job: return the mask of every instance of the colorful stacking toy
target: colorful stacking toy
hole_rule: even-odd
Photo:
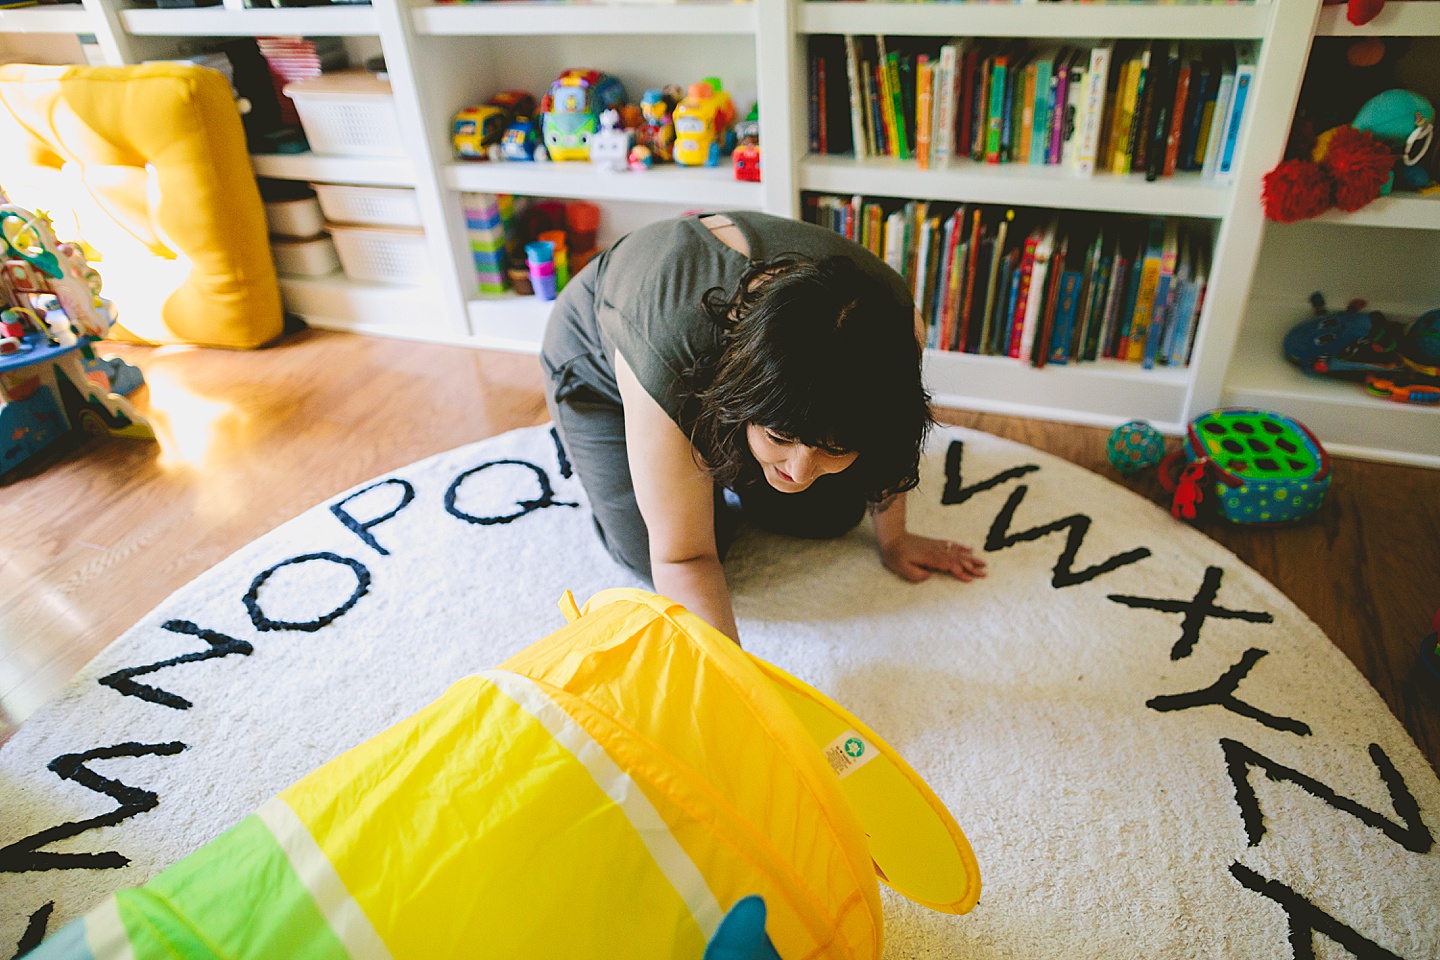
[[[186,957],[437,958],[662,958],[769,957],[877,960],[883,951],[883,917],[876,876],[898,892],[944,913],[966,913],[980,896],[980,877],[970,847],[945,807],[904,761],[867,727],[821,694],[753,656],[677,604],[641,590],[610,590],[595,596],[581,614],[568,593],[561,605],[573,622],[493,670],[461,680],[433,704],[308,775],[217,838],[137,889],[123,891],[41,944],[32,958]]]

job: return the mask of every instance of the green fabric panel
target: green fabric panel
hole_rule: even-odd
[[[158,875],[144,887],[122,893],[119,898],[121,916],[138,960],[163,957],[190,960],[273,960],[278,946],[293,960],[351,960],[273,836],[258,816],[251,815],[228,831]]]

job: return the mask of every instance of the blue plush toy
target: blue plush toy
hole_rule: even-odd
[[[1164,455],[1164,441],[1160,433],[1148,422],[1136,420],[1124,423],[1112,431],[1107,442],[1107,458],[1121,473],[1129,475],[1159,464]]]

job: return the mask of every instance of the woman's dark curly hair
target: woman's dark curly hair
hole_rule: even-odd
[[[754,423],[784,437],[833,452],[855,452],[859,456],[849,468],[869,502],[877,502],[917,486],[919,461],[925,436],[933,421],[921,375],[921,348],[915,336],[913,308],[879,280],[842,255],[817,261],[795,253],[751,264],[732,293],[714,287],[704,295],[704,309],[722,331],[718,348],[703,358],[686,374],[686,410],[692,441],[716,481],[727,486],[757,478],[757,467],[747,441],[746,425]]]

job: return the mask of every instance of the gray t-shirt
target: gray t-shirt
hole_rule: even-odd
[[[614,355],[621,352],[642,386],[683,430],[683,374],[718,344],[720,332],[701,305],[705,292],[719,286],[729,297],[752,260],[765,260],[790,252],[818,259],[842,255],[889,287],[909,317],[912,300],[904,279],[866,249],[830,230],[812,224],[754,212],[726,213],[749,243],[749,258],[720,240],[696,215],[659,222],[632,232],[588,264],[560,296],[547,331],[543,359],[553,369],[569,365],[572,379],[581,381],[601,395],[620,402],[614,372]]]

